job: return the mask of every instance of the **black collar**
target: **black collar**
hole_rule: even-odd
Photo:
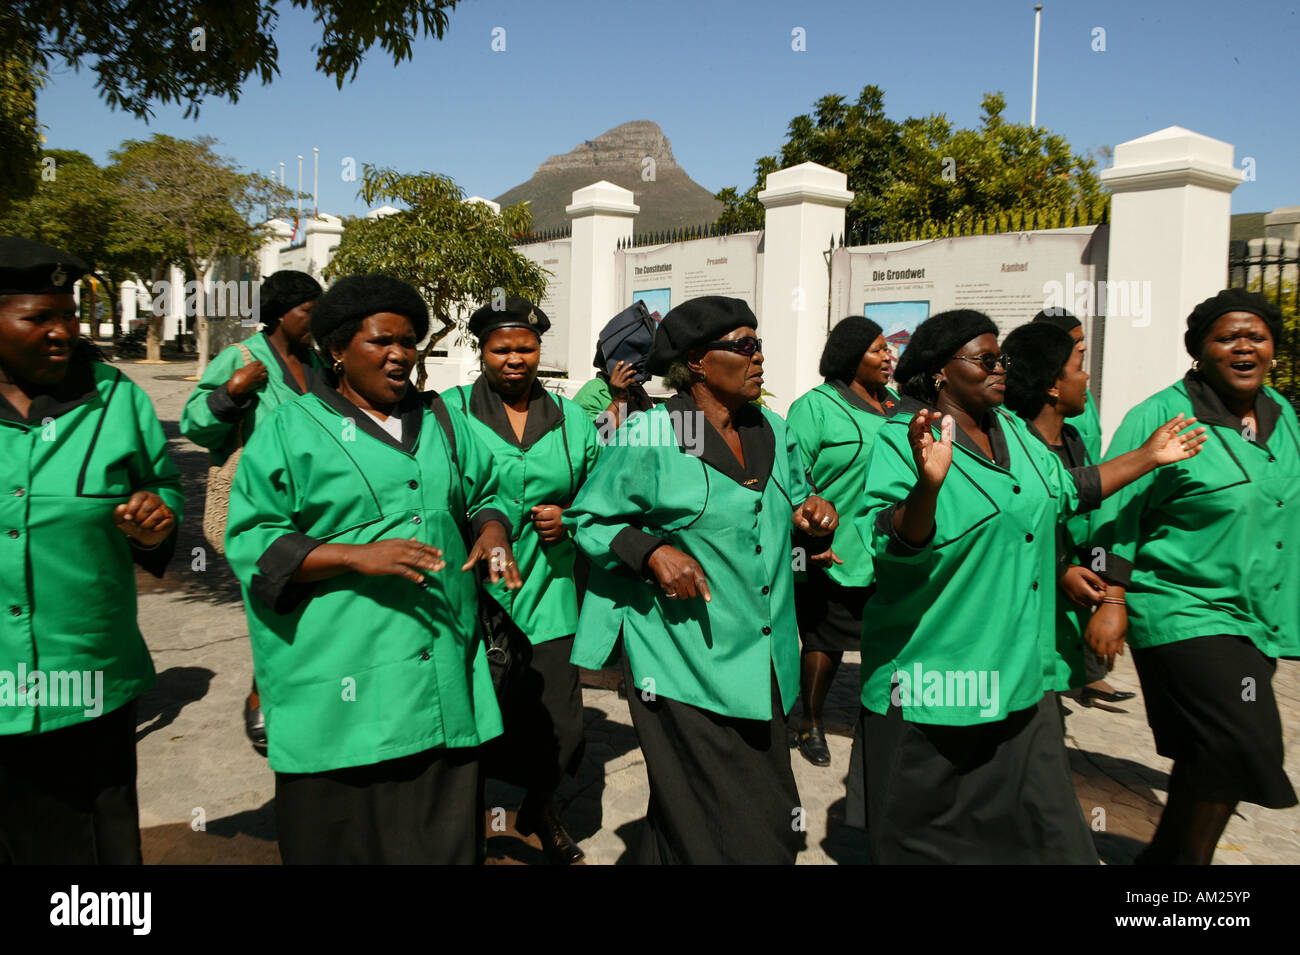
[[[344,397],[320,375],[313,375],[308,378],[309,392],[344,417],[351,420],[370,436],[390,446],[409,454],[413,453],[420,433],[425,405],[420,394],[413,385],[408,385],[407,391],[394,410],[400,416],[402,424],[402,441],[397,441],[366,412]]]
[[[828,380],[827,384],[852,407],[882,417],[891,417],[898,411],[900,404],[886,391],[882,399],[882,404],[885,409],[883,413],[860,396],[848,385],[840,381]]]
[[[526,422],[522,439],[518,438],[510,422],[502,399],[491,387],[485,375],[481,375],[472,386],[469,404],[471,414],[509,444],[526,451],[549,432],[563,423],[564,415],[559,403],[549,395],[539,382],[534,380],[529,396]]]
[[[97,396],[98,392],[91,361],[80,356],[71,359],[70,366],[62,382],[52,392],[37,395],[32,401],[25,419],[8,400],[0,395],[0,418],[26,425],[36,424],[47,418],[56,418],[81,405],[89,402]]]
[[[1092,463],[1088,458],[1086,447],[1077,429],[1068,422],[1063,423],[1061,435],[1062,441],[1061,445],[1051,445],[1033,423],[1025,420],[1028,430],[1039,440],[1057,454],[1067,468],[1078,468],[1088,466]]]
[[[996,409],[991,409],[986,415],[985,425],[993,455],[992,461],[959,425],[954,428],[954,443],[959,445],[978,458],[1004,470],[1009,470],[1010,456],[1006,439]],[[895,417],[904,417],[911,418],[918,410],[939,411],[936,407],[919,401],[911,397],[903,397],[895,411]]]
[[[266,340],[266,346],[279,366],[284,383],[294,392],[298,394],[303,394],[303,392],[271,338],[270,332],[262,331],[263,336]],[[304,378],[309,392],[313,391],[312,375],[315,363],[310,349],[304,349],[303,355],[299,355],[304,371]]]
[[[684,393],[680,393],[666,401],[666,407],[673,419],[674,428],[679,446],[684,447],[681,422],[684,415],[693,415],[694,431],[700,442],[700,457],[702,461],[742,486],[761,493],[771,475],[775,456],[775,434],[760,409],[747,402],[732,416],[739,434],[745,462],[743,467],[718,430],[710,423],[690,396]]]
[[[1185,388],[1191,401],[1193,413],[1200,424],[1221,426],[1240,433],[1244,430],[1241,418],[1229,411],[1221,398],[1205,378],[1196,371],[1188,371],[1183,380]],[[1257,426],[1257,444],[1266,445],[1282,414],[1281,407],[1260,388],[1254,403],[1254,409]]]

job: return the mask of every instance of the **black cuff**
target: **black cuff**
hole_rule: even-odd
[[[252,594],[279,614],[286,614],[294,610],[309,597],[314,587],[314,583],[294,582],[290,578],[298,570],[306,556],[323,542],[304,534],[293,532],[282,535],[272,543],[257,562],[257,566],[261,573],[253,575],[249,589]]]
[[[929,534],[924,542],[919,546],[914,546],[902,539],[897,530],[894,521],[894,515],[900,504],[896,504],[879,512],[876,521],[876,530],[888,536],[887,553],[905,557],[918,555],[923,551],[933,542],[937,528],[933,524]]]
[[[618,533],[611,542],[611,551],[637,575],[643,576],[647,575],[646,562],[654,550],[666,543],[664,540],[634,527],[628,526]]]
[[[154,548],[141,548],[132,540],[128,538],[133,562],[153,576],[159,578],[163,576],[166,568],[174,554],[177,542],[177,528],[173,528],[172,532]]]
[[[471,547],[473,543],[481,535],[484,525],[492,521],[497,521],[503,526],[505,534],[509,538],[513,532],[512,524],[507,515],[495,508],[483,508],[470,521],[471,538],[469,543]]]
[[[1096,571],[1107,583],[1126,588],[1130,587],[1133,568],[1132,562],[1111,552],[1104,552],[1104,569]],[[1091,567],[1091,554],[1089,561],[1085,561],[1085,566]]]
[[[218,420],[225,423],[236,423],[240,421],[256,401],[256,394],[248,394],[238,397],[230,395],[226,384],[222,384],[208,395],[207,402],[209,409]]]
[[[1077,484],[1079,499],[1079,506],[1076,513],[1084,513],[1094,510],[1101,505],[1102,497],[1102,490],[1099,469],[1095,466],[1068,469]]]

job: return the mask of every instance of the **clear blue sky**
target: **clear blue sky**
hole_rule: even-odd
[[[341,181],[341,159],[450,174],[468,193],[494,197],[527,179],[541,162],[625,121],[649,119],[663,127],[679,164],[706,189],[751,185],[754,159],[778,151],[789,120],[829,92],[854,97],[865,84],[881,86],[891,118],[942,112],[958,125],[974,124],[983,92],[1004,91],[1008,118],[1028,122],[1034,22],[1032,1],[1000,0],[790,3],[695,0],[581,0],[549,2],[465,0],[453,13],[445,39],[419,41],[413,59],[396,68],[377,47],[342,91],[312,69],[319,32],[307,14],[283,3],[279,22],[280,76],[266,87],[251,79],[238,105],[209,99],[196,119],[182,120],[182,107],[159,108],[150,124],[111,111],[95,94],[92,71],[58,69],[37,103],[50,147],[82,150],[101,162],[119,142],[159,131],[181,137],[211,134],[243,166],[268,172],[286,162],[286,185],[295,185],[298,153],[304,154],[304,188],[311,190],[311,148],[320,146],[322,211],[363,213],[355,184]],[[1044,2],[1038,119],[1082,152],[1177,124],[1235,145],[1236,163],[1253,156],[1258,177],[1233,193],[1234,213],[1300,204],[1300,126],[1295,119],[1300,0],[1246,0],[1234,6],[1197,0]],[[791,50],[793,28],[806,30],[806,52]],[[506,51],[491,50],[495,27],[505,28]],[[1105,52],[1092,51],[1094,27],[1105,29]]]

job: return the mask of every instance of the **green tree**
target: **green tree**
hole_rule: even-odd
[[[539,299],[546,293],[546,272],[511,247],[514,237],[529,232],[532,217],[524,203],[503,208],[499,214],[482,202],[466,202],[464,192],[449,178],[432,173],[406,174],[365,165],[360,195],[368,206],[380,201],[404,205],[405,210],[376,219],[359,218],[349,221],[334,256],[324,272],[326,279],[357,273],[381,273],[406,281],[418,290],[428,303],[433,323],[430,336],[420,349],[416,386],[423,388],[427,375],[425,363],[439,342],[455,329],[463,329],[466,304],[487,302],[507,294]]]
[[[168,263],[184,265],[201,290],[221,257],[252,254],[269,235],[265,227],[251,224],[258,209],[264,206],[274,214],[284,212],[293,193],[263,175],[244,173],[230,160],[216,154],[211,136],[182,141],[160,133],[147,141],[126,141],[113,154],[112,173],[123,189],[122,234],[132,236],[125,251],[137,262],[147,262],[151,281],[157,282]],[[208,361],[209,332],[205,298],[201,293],[190,297],[187,308],[193,303],[199,365],[196,373],[201,377]],[[148,335],[148,360],[160,360],[162,320],[157,308]]]
[[[108,293],[108,309],[116,335],[118,327],[117,304],[120,283],[131,275],[130,263],[119,254],[122,241],[119,222],[122,213],[123,195],[117,183],[86,154],[70,150],[47,150],[42,157],[42,174],[30,198],[12,204],[0,218],[0,232],[40,241],[76,254],[86,261],[96,282],[83,284],[83,300],[87,300],[92,338],[98,334],[95,301],[98,285]]]
[[[109,106],[147,120],[156,104],[184,103],[186,117],[195,116],[208,96],[237,102],[244,84],[254,73],[264,86],[278,75],[279,49],[276,40],[279,10],[289,6],[311,10],[322,34],[314,47],[317,71],[335,80],[339,87],[355,76],[364,58],[376,44],[398,64],[412,57],[414,41],[425,35],[442,39],[457,0],[376,0],[367,4],[346,0],[236,0],[179,4],[169,0],[98,0],[94,3],[59,4],[41,0],[10,0],[0,8],[0,175],[0,214],[6,203],[29,196],[35,187],[41,141],[34,98],[46,68],[63,62],[79,70],[84,63],[96,74],[95,86]]]
[[[942,113],[895,122],[886,117],[882,90],[867,85],[852,105],[838,94],[818,99],[814,113],[793,118],[779,157],[761,157],[755,165],[756,182],[744,195],[731,186],[716,195],[725,204],[719,226],[762,219],[762,208],[756,197],[769,172],[809,160],[844,172],[855,197],[846,210],[846,228],[852,233],[894,232],[910,226],[942,224],[1021,211],[1060,212],[1079,204],[1095,208],[1107,201],[1091,159],[1074,154],[1068,141],[1044,128],[1006,122],[1003,116],[1006,101],[1001,94],[985,94],[978,129],[956,129]]]

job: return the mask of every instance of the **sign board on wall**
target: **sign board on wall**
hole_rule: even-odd
[[[912,330],[926,317],[947,309],[968,308],[986,313],[997,323],[1001,335],[1030,320],[1039,310],[1054,305],[1063,306],[1084,321],[1086,335],[1093,336],[1095,318],[1105,313],[1104,295],[1099,309],[1097,296],[1080,294],[1105,279],[1106,229],[1103,225],[1077,228],[954,238],[837,249],[832,258],[832,320],[862,313],[878,322],[897,352],[904,348]],[[1098,342],[1090,336],[1090,362],[1099,354]]]
[[[643,300],[652,314],[658,311],[660,319],[671,308],[695,297],[717,295],[742,299],[757,311],[758,269],[758,250],[761,232],[707,238],[621,251],[621,266],[618,270],[620,301],[628,305],[639,299]]]
[[[547,271],[547,290],[539,304],[552,323],[543,340],[541,364],[546,368],[554,368],[567,371],[570,323],[571,265],[571,239],[562,239],[516,247],[516,250]]]

